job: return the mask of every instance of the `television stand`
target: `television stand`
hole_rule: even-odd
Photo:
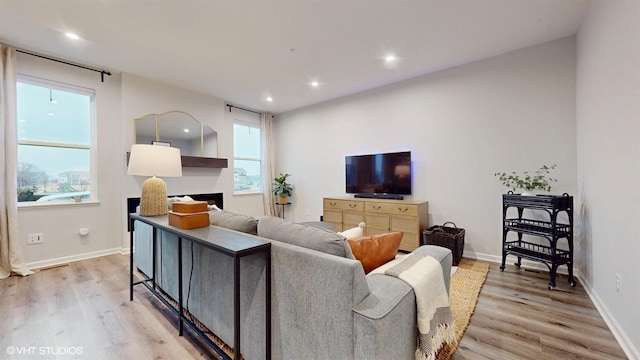
[[[428,202],[423,201],[364,198],[342,197],[324,197],[323,202],[323,221],[335,224],[334,231],[342,231],[356,227],[362,222],[366,223],[364,230],[364,236],[400,231],[404,233],[399,247],[400,251],[410,252],[419,247],[422,233],[428,226]]]
[[[382,199],[402,200],[405,198],[401,195],[390,194],[376,193],[362,193],[358,194],[355,194],[354,197],[357,198],[363,198]]]

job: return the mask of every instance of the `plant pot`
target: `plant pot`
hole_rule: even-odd
[[[288,196],[284,195],[280,195],[278,198],[279,205],[280,204],[287,204],[288,202]]]
[[[530,191],[524,190],[523,190],[520,195],[523,196],[536,196],[536,194]]]

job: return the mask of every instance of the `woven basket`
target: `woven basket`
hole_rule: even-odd
[[[435,245],[445,247],[451,250],[453,255],[453,266],[457,266],[462,258],[464,247],[464,240],[465,230],[461,228],[456,227],[455,223],[451,222],[445,222],[443,225],[430,227],[423,232],[423,245]],[[447,226],[449,224],[453,225],[453,227]]]

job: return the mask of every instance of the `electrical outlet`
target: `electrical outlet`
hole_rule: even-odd
[[[616,291],[619,292],[621,291],[621,275],[618,273],[616,273]]]
[[[36,233],[34,234],[29,234],[27,244],[41,244],[43,241],[43,234],[41,233]]]

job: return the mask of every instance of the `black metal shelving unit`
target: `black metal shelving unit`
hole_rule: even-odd
[[[567,265],[570,286],[575,286],[573,275],[573,197],[567,194],[559,195],[546,195],[526,196],[510,193],[503,195],[503,231],[501,272],[505,269],[506,255],[512,255],[517,256],[517,261],[514,265],[520,269],[522,258],[541,262],[549,268],[550,274],[550,281],[548,287],[551,291],[556,285],[555,280],[557,269],[560,265]],[[549,221],[525,218],[524,209],[545,211],[549,216]],[[522,240],[524,234],[546,238],[549,245],[538,244]],[[560,212],[565,212],[568,219],[567,223],[558,223],[558,216]],[[561,239],[566,239],[568,249],[560,249],[556,246]],[[508,232],[516,232],[517,240],[507,240]],[[518,217],[512,217],[513,211],[509,212],[509,208],[516,208]]]

